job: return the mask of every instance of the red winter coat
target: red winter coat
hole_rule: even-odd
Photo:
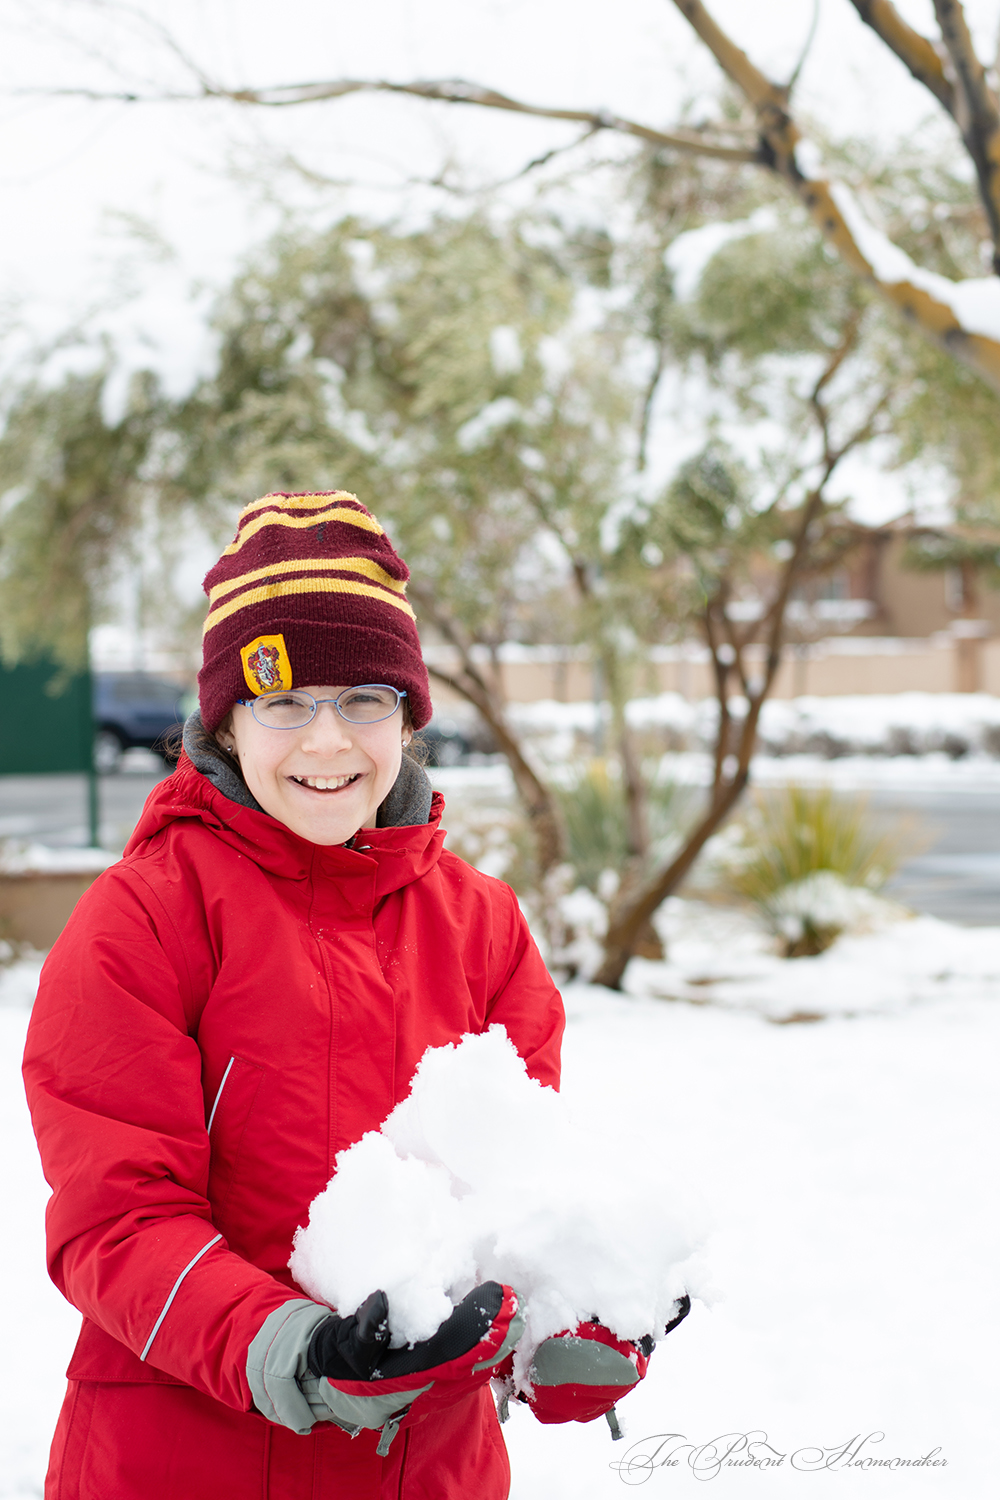
[[[374,1454],[378,1433],[347,1434],[328,1423],[301,1438],[255,1413],[244,1369],[248,1346],[270,1312],[299,1291],[286,1268],[294,1231],[331,1175],[336,1154],[378,1125],[404,1096],[423,1051],[501,1021],[537,1080],[556,1084],[562,1007],[509,889],[442,850],[440,795],[425,826],[363,830],[356,848],[313,846],[267,815],[233,804],[185,760],[150,798],[123,861],[106,872],[83,897],[44,967],[24,1060],[29,1102],[51,1195],[47,1216],[49,1274],[84,1317],[55,1439],[46,1495],[53,1500],[264,1500],[374,1497],[497,1500],[508,1493],[508,1467],[488,1388],[400,1433],[384,1461]]]

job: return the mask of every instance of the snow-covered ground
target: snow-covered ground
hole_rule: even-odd
[[[667,940],[667,962],[658,963],[634,959],[626,974],[626,988],[637,996],[750,1010],[775,1022],[898,1013],[943,1000],[985,999],[1000,1005],[1000,928],[965,928],[928,916],[902,916],[872,932],[844,936],[821,956],[790,961],[777,957],[773,941],[758,923],[740,910],[673,898],[666,903],[658,923]]]
[[[618,1493],[623,1482],[648,1482],[647,1495],[677,1495],[715,1477],[727,1493],[810,1495],[936,1495],[975,1500],[997,1493],[988,1429],[998,1396],[996,1372],[998,1217],[986,1153],[997,1128],[993,1053],[1000,1038],[1000,1011],[990,998],[949,998],[902,1013],[777,1027],[756,1016],[636,998],[623,1002],[581,987],[567,993],[566,1091],[630,1114],[637,1153],[678,1155],[705,1192],[717,1227],[710,1248],[712,1271],[725,1299],[709,1311],[700,1306],[655,1354],[647,1382],[622,1405],[627,1438],[612,1446],[601,1427],[541,1429],[521,1410],[510,1427],[515,1500],[593,1500]],[[872,1475],[849,1458],[921,1458],[934,1450],[948,1465]],[[749,1480],[750,1458],[784,1459]],[[728,1448],[736,1463],[714,1470],[713,1460]],[[622,1234],[641,1233],[641,1224],[622,1224]],[[748,1433],[769,1444],[750,1451]],[[632,1461],[632,1474],[609,1466]]]
[[[921,918],[843,941],[820,959],[782,962],[765,953],[744,918],[677,902],[666,913],[672,939],[670,965],[633,964],[624,997],[584,985],[568,986],[564,1089],[575,1108],[628,1125],[633,1150],[655,1181],[665,1160],[701,1200],[711,1231],[707,1254],[720,1301],[702,1306],[655,1352],[648,1378],[620,1407],[626,1439],[612,1444],[605,1424],[545,1428],[515,1405],[507,1431],[514,1475],[512,1500],[599,1500],[641,1482],[650,1496],[692,1492],[706,1480],[733,1494],[936,1496],[983,1500],[997,1492],[990,1432],[997,1404],[999,1218],[989,1152],[997,1130],[996,1056],[1000,1037],[1000,929],[963,930]],[[7,1219],[0,1252],[9,1298],[0,1403],[0,1498],[37,1496],[77,1319],[46,1280],[41,1242],[45,1189],[36,1161],[16,1072],[37,966],[19,964],[0,977],[0,1168]],[[882,1465],[874,1478],[867,1460],[916,1460],[931,1455],[929,1465]],[[773,1024],[793,1012],[827,1014],[815,1023]],[[624,1238],[644,1233],[639,1217],[616,1226]]]
[[[974,754],[954,761],[942,753],[888,757],[856,755],[828,759],[811,753],[775,757],[759,754],[752,759],[751,784],[755,786],[829,786],[847,793],[859,791],[897,792],[902,796],[909,792],[1000,793],[1000,760]],[[444,793],[449,810],[480,804],[485,796],[498,805],[512,801],[515,792],[507,764],[498,757],[485,764],[428,769],[433,785]],[[660,780],[695,786],[706,786],[711,780],[711,761],[707,754],[698,750],[666,753],[659,763]]]
[[[894,768],[909,760],[941,765],[969,758],[974,765],[996,768],[1000,747],[1000,697],[985,693],[935,693],[911,691],[893,694],[868,694],[824,697],[806,696],[791,700],[768,699],[760,715],[760,760],[773,759],[787,764],[778,774],[788,780],[795,774],[787,759],[827,762],[882,760]],[[597,722],[597,709],[593,702],[541,700],[511,706],[511,717],[548,762],[555,765],[587,750]],[[713,742],[718,709],[714,699],[691,701],[672,691],[634,700],[627,705],[627,716],[633,728],[662,736],[665,747],[677,751],[703,751]],[[741,699],[732,702],[734,714],[741,712]]]

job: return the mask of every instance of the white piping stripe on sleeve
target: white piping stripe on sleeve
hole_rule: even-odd
[[[186,1276],[206,1252],[223,1237],[220,1232],[205,1244],[181,1272],[169,1294],[159,1316],[156,1321],[140,1357],[140,1361],[145,1361],[158,1331],[161,1326],[182,1283]]]
[[[215,1114],[219,1104],[227,1079],[235,1061],[235,1057],[231,1056],[221,1081],[211,1110],[206,1129],[210,1133]]]

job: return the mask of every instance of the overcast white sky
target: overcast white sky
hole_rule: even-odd
[[[125,105],[19,96],[15,90],[128,82],[184,86],[184,73],[115,8],[88,0],[0,0],[0,187],[7,230],[0,243],[0,273],[8,291],[62,307],[97,293],[111,253],[109,210],[131,211],[157,222],[181,251],[187,271],[217,282],[259,228],[245,195],[224,176],[229,161],[251,162],[257,150],[287,146],[327,174],[382,183],[374,201],[389,202],[406,174],[430,174],[450,149],[488,174],[509,171],[546,146],[567,139],[572,128],[385,97],[358,98],[271,114],[219,105]],[[281,7],[261,0],[146,0],[147,11],[167,24],[206,71],[231,83],[266,83],[348,75],[400,78],[458,76],[480,80],[529,99],[612,109],[662,126],[674,123],[684,100],[713,89],[718,70],[670,0],[375,0],[283,0]],[[849,0],[821,0],[819,30],[800,85],[800,104],[838,131],[902,134],[931,111],[932,102],[860,22]],[[773,76],[788,75],[809,28],[813,0],[713,0],[717,17]],[[971,0],[984,51],[992,55],[1000,6],[993,0]],[[930,0],[903,0],[902,10],[916,22],[932,28]]]
[[[120,7],[97,0],[0,0],[0,178],[5,232],[0,242],[0,299],[15,302],[31,329],[54,331],[107,292],[109,279],[128,280],[122,213],[154,223],[178,253],[177,261],[141,270],[144,295],[116,314],[115,329],[180,389],[207,356],[198,304],[191,303],[190,284],[221,285],[244,249],[265,235],[272,222],[266,207],[228,174],[233,162],[245,166],[286,149],[326,175],[366,183],[360,202],[383,213],[406,206],[408,178],[431,175],[449,154],[486,179],[507,174],[541,151],[569,139],[573,128],[377,95],[275,112],[202,104],[132,105],[46,97],[29,91],[65,87],[189,87],[184,70]],[[165,24],[207,73],[232,84],[265,84],[344,76],[469,77],[530,100],[612,110],[668,128],[686,102],[709,96],[718,82],[718,69],[669,0],[367,0],[284,0],[280,7],[262,0],[137,0],[136,7]],[[818,33],[801,79],[798,108],[838,132],[900,137],[933,112],[933,102],[859,20],[849,0],[821,0]],[[813,0],[712,0],[716,17],[772,77],[788,76],[810,27]],[[995,55],[1000,0],[968,0],[983,57]],[[932,32],[931,0],[896,0],[907,18]],[[326,201],[331,214],[344,195],[331,189]]]

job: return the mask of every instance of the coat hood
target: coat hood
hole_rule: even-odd
[[[175,771],[152,791],[124,852],[124,858],[142,851],[144,846],[175,824],[185,820],[199,822],[221,840],[274,875],[300,880],[318,874],[330,877],[358,872],[360,860],[377,862],[377,890],[380,897],[426,874],[438,861],[445,837],[439,826],[445,802],[440,793],[433,793],[428,821],[422,824],[361,829],[353,845],[319,846],[298,836],[276,819],[254,806],[242,806],[226,795],[182,753]]]

